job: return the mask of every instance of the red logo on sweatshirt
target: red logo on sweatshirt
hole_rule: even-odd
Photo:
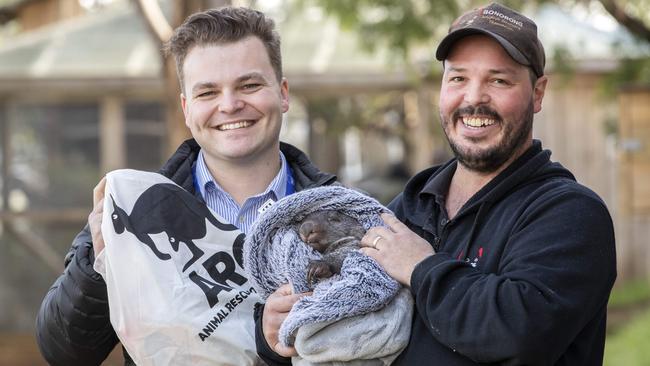
[[[465,261],[469,263],[472,267],[476,267],[479,261],[482,257],[484,252],[483,247],[479,247],[477,253],[476,257],[474,257],[471,261],[469,257],[465,257]],[[457,258],[458,260],[462,260],[464,252],[461,252]]]

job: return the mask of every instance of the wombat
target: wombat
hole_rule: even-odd
[[[312,213],[306,216],[299,224],[298,232],[302,240],[323,255],[321,260],[311,260],[307,269],[307,280],[310,285],[321,279],[328,278],[340,272],[344,260],[351,251],[359,248],[361,239],[365,233],[365,229],[356,219],[335,210],[325,210]]]

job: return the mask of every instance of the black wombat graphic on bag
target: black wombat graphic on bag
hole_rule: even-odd
[[[354,218],[335,210],[323,210],[309,214],[299,223],[298,230],[301,240],[323,255],[320,260],[310,260],[307,270],[307,281],[311,286],[318,280],[330,277],[335,274],[339,274],[344,260],[350,252],[360,247],[360,241],[365,233],[363,226]]]
[[[201,277],[195,270],[190,272],[187,277],[205,294],[207,303],[211,308],[219,303],[219,296],[222,291],[231,292],[234,288],[229,282],[241,286],[249,280],[237,271],[236,264],[243,268],[243,251],[244,233],[239,233],[234,239],[231,246],[232,254],[222,250],[208,255],[194,242],[206,237],[208,230],[206,220],[222,232],[230,232],[238,230],[236,226],[219,221],[205,204],[179,186],[169,183],[159,183],[151,186],[142,192],[136,200],[130,214],[116,204],[115,199],[111,194],[113,210],[111,214],[112,223],[116,233],[121,234],[125,231],[132,233],[140,242],[149,247],[157,258],[164,261],[171,259],[171,255],[158,247],[151,236],[156,234],[165,233],[173,250],[178,253],[181,241],[188,248],[192,256],[182,269],[183,273],[194,263],[201,258],[201,265],[206,271],[210,278]]]
[[[206,219],[216,227],[224,231],[237,230],[235,226],[221,222],[214,217],[208,208],[189,193],[180,187],[173,184],[165,183],[153,185],[142,193],[138,198],[130,214],[118,206],[111,195],[114,210],[111,216],[115,232],[120,234],[126,230],[135,235],[137,239],[149,247],[160,260],[167,260],[171,258],[170,254],[161,252],[156,246],[150,235],[164,232],[168,237],[173,250],[178,253],[180,241],[184,243],[192,254],[192,259],[183,266],[183,272],[205,253],[192,241],[206,236]]]

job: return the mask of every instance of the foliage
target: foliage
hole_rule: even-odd
[[[621,86],[632,85],[650,85],[650,58],[642,58],[640,59],[622,59],[618,68],[612,73],[608,75],[603,79],[601,87],[603,95],[607,96],[611,96],[615,94]]]
[[[343,28],[356,30],[361,36],[363,47],[369,50],[374,50],[379,44],[383,44],[403,57],[407,56],[409,50],[413,45],[430,39],[438,30],[437,25],[442,24],[448,24],[460,12],[455,0],[406,0],[402,1],[384,0],[360,0],[356,1],[340,0],[301,0],[302,4],[314,3],[322,8],[328,13],[336,17]]]
[[[372,50],[381,45],[392,51],[393,55],[402,58],[408,63],[412,62],[410,51],[427,42],[430,51],[430,40],[442,38],[451,22],[464,11],[487,3],[486,1],[468,0],[359,0],[355,1],[341,0],[297,0],[300,5],[316,5],[337,18],[343,27],[359,32],[365,49]],[[650,0],[623,1],[619,0],[563,0],[558,3],[567,9],[579,5],[599,5],[611,13],[616,12],[615,20],[622,26],[628,28],[631,34],[636,35],[640,43],[650,42],[646,36],[650,30]],[[641,83],[650,83],[650,59],[622,60],[621,69],[606,80],[602,88],[606,95],[610,95],[622,85],[630,82]],[[564,49],[556,49],[548,54],[553,60],[556,68],[567,82],[573,74],[571,55]],[[535,6],[549,1],[546,0],[506,0],[501,2],[509,7],[520,9],[525,6]]]
[[[431,39],[441,38],[447,31],[450,24],[463,12],[486,4],[486,1],[470,0],[404,0],[400,1],[388,0],[298,0],[299,6],[315,5],[337,18],[342,27],[356,31],[360,34],[365,49],[374,50],[377,46],[382,45],[407,60],[409,59],[409,51],[424,43],[430,43]],[[500,2],[510,7],[518,9],[531,1],[519,0],[505,0]],[[536,3],[543,3],[547,0],[537,0]]]
[[[609,366],[619,365],[634,366],[642,366],[650,364],[650,347],[647,346],[650,344],[650,308],[641,315],[635,318],[621,330],[607,338],[605,348],[604,365]]]

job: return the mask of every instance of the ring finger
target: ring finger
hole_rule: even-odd
[[[392,238],[392,234],[389,229],[381,227],[370,228],[361,241],[361,247],[368,247],[378,249],[377,247],[384,240],[388,241]]]

